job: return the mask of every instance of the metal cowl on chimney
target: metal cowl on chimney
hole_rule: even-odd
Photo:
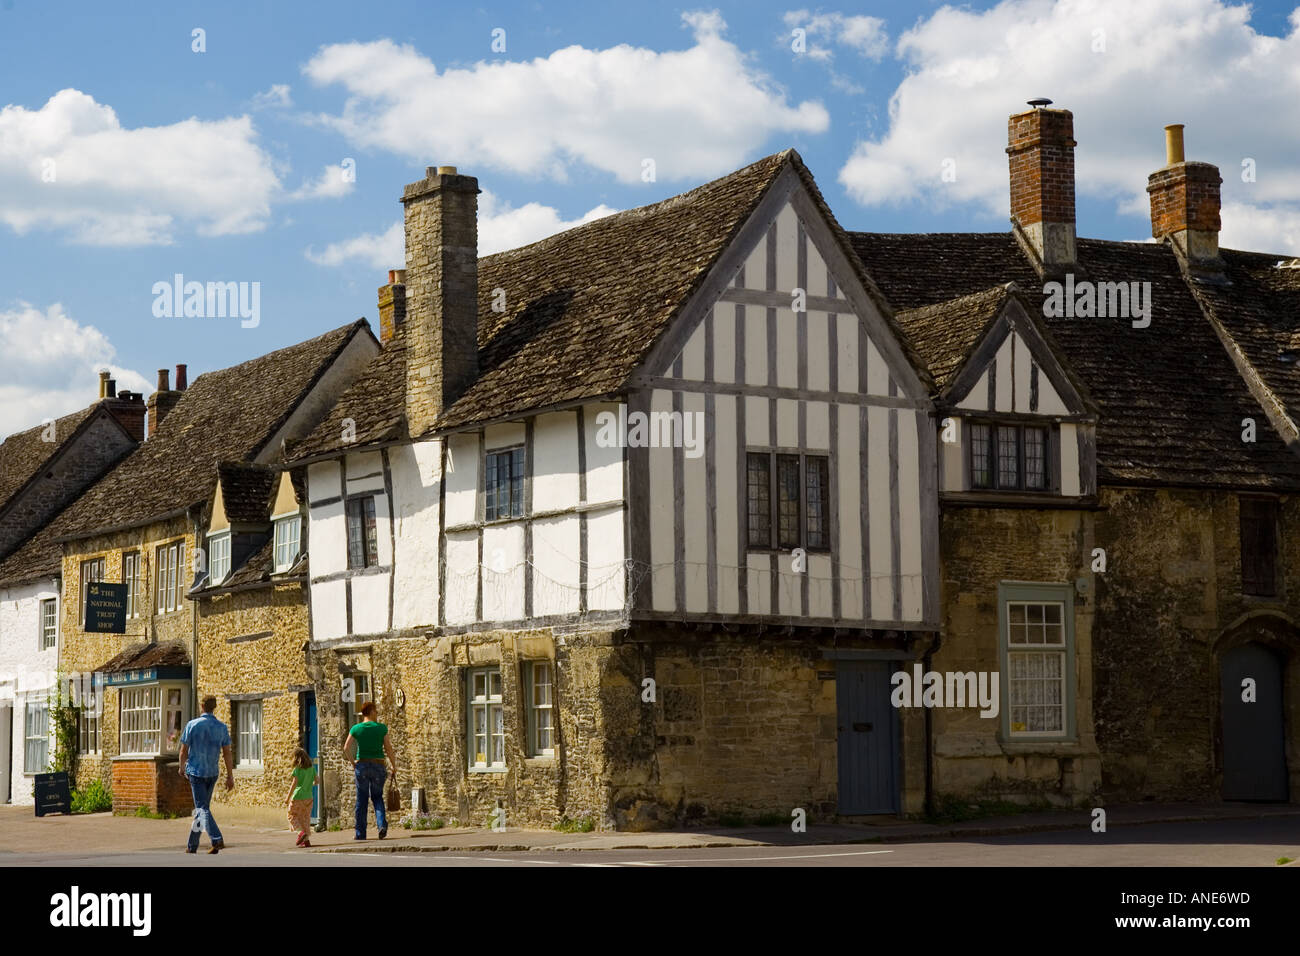
[[[1166,149],[1166,166],[1149,175],[1147,190],[1150,200],[1152,235],[1156,239],[1169,240],[1190,269],[1205,273],[1220,273],[1224,265],[1219,255],[1218,238],[1221,227],[1221,176],[1218,167],[1210,163],[1185,161],[1183,124],[1172,124],[1165,127]]]

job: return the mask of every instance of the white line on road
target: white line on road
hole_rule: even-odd
[[[761,857],[747,857],[741,856],[726,858],[698,859],[682,857],[675,861],[683,863],[704,862],[734,863],[756,861],[768,861],[808,859],[885,854],[895,852],[892,850],[880,850],[876,851],[861,851],[838,853],[788,855]],[[608,864],[582,864],[586,865],[610,865]]]

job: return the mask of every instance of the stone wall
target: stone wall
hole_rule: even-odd
[[[137,446],[110,415],[97,414],[76,442],[65,447],[57,458],[8,507],[0,524],[0,556],[6,555],[31,534],[42,526],[125,455]],[[55,435],[55,441],[64,441],[68,435]]]
[[[1091,583],[1094,513],[1071,510],[952,507],[941,512],[942,619],[939,650],[933,655],[931,668],[939,672],[1000,671],[999,620],[999,582],[1014,581],[1073,585],[1080,578]],[[1090,798],[1100,784],[1101,770],[1092,714],[1094,602],[1091,589],[1074,595],[1076,743],[1004,741],[999,718],[981,718],[978,708],[934,708],[932,714],[934,741],[934,790],[937,797],[1078,804]],[[1001,694],[1005,695],[1007,674],[999,674]]]
[[[1294,496],[1280,501],[1279,558],[1282,593],[1275,597],[1254,597],[1242,594],[1238,496],[1232,493],[1171,489],[1104,489],[1104,510],[1097,517],[1097,537],[1108,550],[1108,572],[1097,576],[1096,706],[1098,740],[1104,754],[1104,787],[1113,800],[1218,800],[1222,774],[1219,717],[1219,657],[1232,644],[1254,639],[1271,644],[1288,657],[1283,674],[1292,801],[1300,800],[1300,647],[1294,622],[1300,618],[1300,588],[1293,577],[1300,568],[1300,504]]]
[[[262,763],[259,768],[237,767],[234,791],[219,789],[214,802],[243,806],[279,807],[288,793],[294,749],[305,742],[300,740],[300,692],[314,689],[307,676],[303,648],[309,639],[308,618],[303,584],[293,582],[202,598],[199,611],[198,700],[211,693],[218,698],[217,715],[236,734],[237,728],[232,719],[233,701],[258,696],[262,701]]]

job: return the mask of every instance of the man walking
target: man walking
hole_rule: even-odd
[[[368,803],[373,802],[379,839],[385,838],[387,831],[383,789],[387,774],[385,754],[391,762],[394,777],[397,771],[397,763],[386,725],[375,720],[376,708],[374,702],[366,702],[361,709],[362,721],[351,727],[345,749],[345,758],[353,762],[356,787],[355,824],[355,840],[366,840]]]
[[[209,854],[217,854],[224,845],[221,833],[211,812],[210,804],[219,774],[218,754],[223,758],[226,768],[226,791],[232,790],[234,786],[231,740],[227,726],[215,717],[216,698],[208,695],[202,702],[202,715],[187,724],[182,735],[179,755],[180,775],[189,779],[195,808],[186,853],[196,853],[200,842],[200,829],[206,829],[211,843]]]

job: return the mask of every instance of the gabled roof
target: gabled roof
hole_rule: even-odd
[[[1097,456],[1099,481],[1114,484],[1159,484],[1243,488],[1300,488],[1300,456],[1294,455],[1268,422],[1183,277],[1173,250],[1164,245],[1079,239],[1077,245],[1079,260],[1092,281],[1151,282],[1152,316],[1149,328],[1135,328],[1124,319],[1041,318],[1066,362],[1098,407]],[[1027,307],[1042,313],[1043,284],[1010,233],[906,235],[851,233],[854,250],[896,309],[917,310],[969,296],[976,313],[965,318],[966,335],[987,303],[979,297],[995,284],[1014,282],[1023,290]],[[1242,442],[1242,419],[1256,418],[1256,442]],[[1241,307],[1252,294],[1244,283],[1239,291],[1223,292]]]
[[[62,548],[57,539],[59,531],[58,516],[33,535],[0,562],[0,587],[9,587],[19,584],[56,577],[61,574]]]
[[[1014,284],[1008,283],[938,303],[898,312],[896,319],[926,364],[938,391],[943,392],[947,388],[1011,296]]]
[[[97,412],[110,414],[97,402],[85,408],[52,421],[54,441],[45,441],[43,436],[49,433],[50,424],[44,424],[10,435],[0,445],[0,513],[4,510],[29,483],[40,474],[51,460],[87,427]]]
[[[214,490],[220,462],[252,463],[355,335],[369,328],[364,318],[317,337],[225,369],[198,375],[153,436],[69,508],[62,523],[62,537],[84,537],[105,530],[129,527],[181,514],[191,507],[208,502]]]
[[[269,520],[269,508],[279,472],[266,466],[223,461],[217,466],[218,482],[222,496],[222,504],[227,520],[232,523],[263,524]]]
[[[479,259],[479,377],[436,423],[437,432],[508,418],[532,411],[620,393],[648,353],[664,335],[779,176],[789,168],[798,176],[892,331],[897,331],[890,308],[853,255],[847,236],[837,223],[796,151],[786,150],[690,191],[655,204],[611,215],[517,249]],[[400,330],[347,391],[328,417],[309,437],[291,446],[290,457],[300,460],[410,437],[404,420],[404,332]],[[355,422],[356,442],[343,445],[345,418]],[[506,290],[505,312],[492,311],[496,289]],[[906,353],[920,375],[921,363],[914,353]],[[900,333],[900,346],[910,348]]]

